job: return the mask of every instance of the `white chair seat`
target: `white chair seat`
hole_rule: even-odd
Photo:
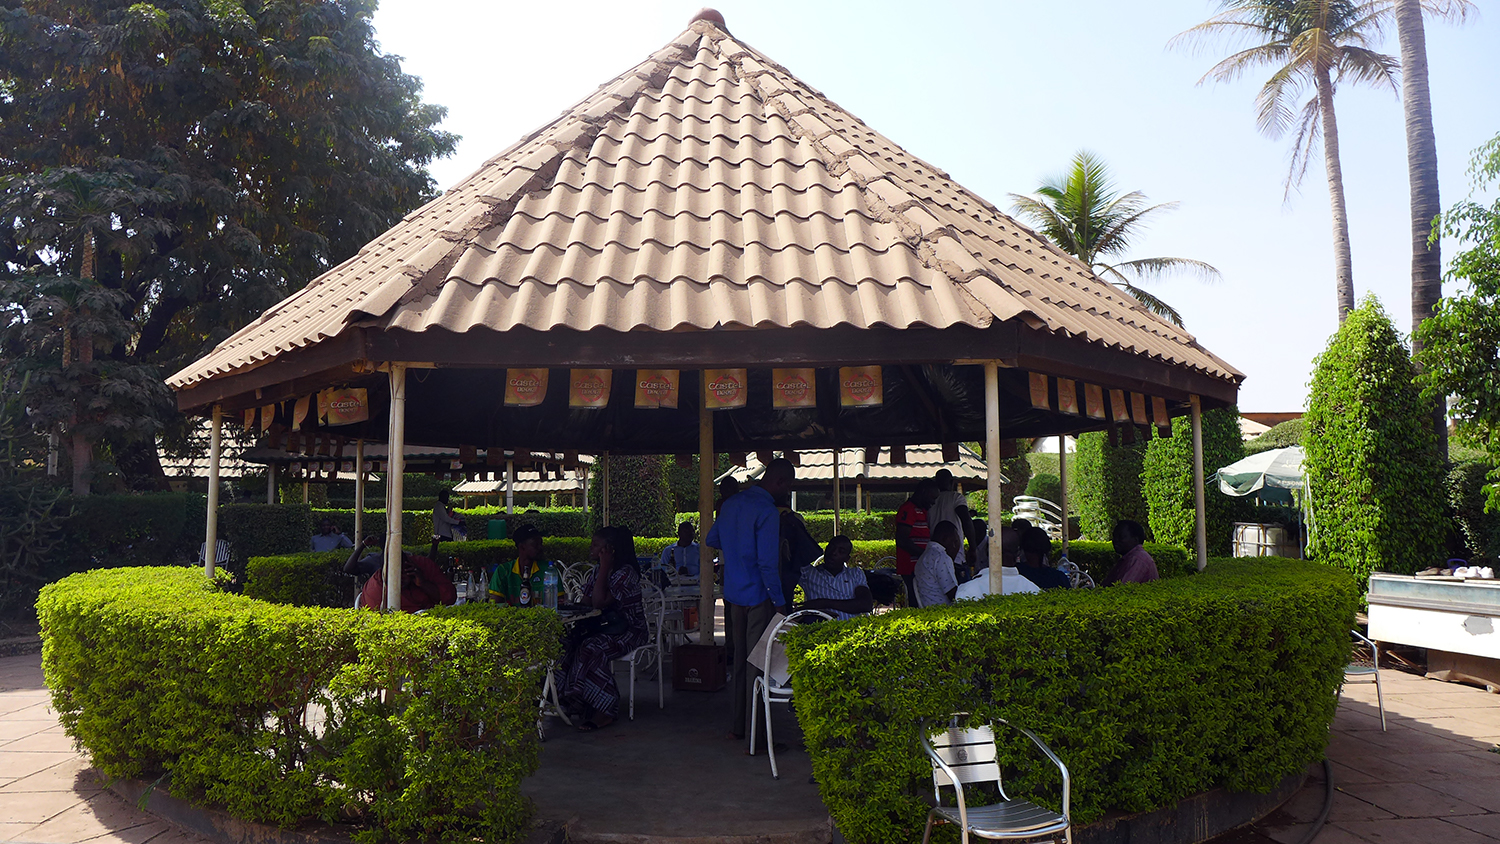
[[[1011,800],[996,804],[969,808],[967,814],[970,832],[982,838],[1027,838],[1065,830],[1069,825],[1067,819],[1057,813],[1024,800]],[[961,823],[958,807],[939,807],[933,810],[937,816],[953,824]]]

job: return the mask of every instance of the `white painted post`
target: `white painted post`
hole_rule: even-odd
[[[1067,487],[1067,472],[1066,435],[1058,435],[1059,457],[1059,476],[1061,489],[1059,503],[1062,516],[1062,555],[1066,558],[1069,548],[1069,501]]]
[[[361,438],[356,440],[355,470],[356,468],[355,492],[354,535],[352,539],[357,545],[363,537],[363,512],[365,505],[365,453],[364,442]]]
[[[601,526],[610,526],[610,472],[609,453],[605,451],[602,459],[603,463],[601,481]]]
[[[856,510],[862,512],[863,512],[864,508],[862,490],[862,482],[856,484]]]
[[[834,521],[833,530],[835,536],[841,533],[841,497],[840,466],[841,450],[835,445],[832,451],[833,485],[833,503]]]
[[[267,479],[266,504],[276,504],[276,478],[277,464],[273,462],[267,462]]]
[[[698,537],[700,553],[699,579],[700,585],[698,643],[712,645],[716,642],[713,554],[706,538],[713,522],[714,478],[717,466],[712,417],[712,412],[707,406],[707,378],[700,372],[699,431],[700,446],[699,487],[699,526]]]
[[[220,466],[222,450],[222,429],[223,411],[220,405],[215,404],[212,409],[209,469],[204,557],[204,572],[210,579],[214,576],[217,560],[219,489],[220,483]]]
[[[1001,471],[1001,433],[999,417],[999,398],[998,365],[988,361],[984,366],[985,392],[985,415],[988,517],[990,534],[989,551],[990,593],[1000,595],[1003,591],[1001,538],[1000,539],[1002,496]]]
[[[1208,556],[1207,551],[1204,472],[1203,457],[1201,400],[1198,395],[1191,395],[1190,401],[1193,447],[1193,467],[1197,565],[1200,571],[1206,567]]]
[[[514,487],[515,481],[514,460],[508,458],[506,461],[506,511],[507,515],[513,514],[514,510]]]
[[[388,610],[399,610],[401,606],[402,536],[402,520],[404,501],[404,448],[406,389],[406,365],[392,363],[389,374],[390,394],[387,488],[388,493],[384,583],[386,595],[385,605]]]

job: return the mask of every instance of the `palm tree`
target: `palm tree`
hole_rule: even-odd
[[[1223,0],[1219,14],[1175,37],[1172,44],[1218,38],[1252,42],[1210,68],[1201,80],[1233,81],[1253,68],[1268,66],[1274,71],[1256,97],[1258,128],[1273,139],[1296,127],[1286,189],[1288,196],[1304,175],[1318,139],[1322,139],[1333,221],[1338,321],[1354,308],[1351,252],[1333,96],[1342,81],[1395,89],[1396,58],[1376,52],[1371,45],[1382,35],[1390,10],[1390,0]],[[1309,88],[1313,94],[1300,108],[1295,104]]]
[[[1145,195],[1138,191],[1121,194],[1116,190],[1104,160],[1087,151],[1077,152],[1066,175],[1046,180],[1033,195],[1010,194],[1016,214],[1034,224],[1039,232],[1091,268],[1098,276],[1112,282],[1135,298],[1148,310],[1180,326],[1182,317],[1174,308],[1136,284],[1182,270],[1212,281],[1222,279],[1218,270],[1205,262],[1172,256],[1119,261],[1142,230],[1149,214],[1176,208],[1177,202],[1148,205]]]

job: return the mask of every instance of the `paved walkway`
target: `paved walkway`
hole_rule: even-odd
[[[1373,684],[1348,685],[1329,746],[1337,790],[1329,821],[1316,844],[1431,842],[1459,844],[1500,841],[1500,705],[1500,695],[1387,670],[1384,674],[1389,732],[1380,732]],[[205,839],[161,822],[101,788],[94,772],[73,748],[50,710],[37,655],[0,658],[0,841],[116,844],[209,844]],[[676,706],[694,713],[695,731],[687,757],[703,753],[721,754],[725,770],[714,776],[750,775],[776,799],[800,804],[807,790],[807,758],[796,746],[795,727],[784,713],[777,713],[777,726],[793,748],[783,757],[783,780],[771,781],[763,759],[722,752],[712,730],[718,695],[705,695],[692,702],[677,700]],[[1319,774],[1286,806],[1253,828],[1219,838],[1214,844],[1297,844],[1323,806],[1323,784]],[[561,730],[543,751],[544,766],[575,756],[590,759],[658,718],[654,685],[637,688],[637,724],[623,724],[589,737]],[[635,772],[659,784],[664,795],[700,787],[703,780],[692,758],[655,760],[649,771]],[[540,775],[528,785],[544,806],[565,786]],[[647,828],[636,833],[659,834],[667,830]]]

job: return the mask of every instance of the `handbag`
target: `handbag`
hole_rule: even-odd
[[[582,637],[588,637],[596,635],[605,635],[616,636],[625,633],[630,625],[623,611],[616,607],[604,611],[599,615],[584,619],[574,624],[575,635]]]

